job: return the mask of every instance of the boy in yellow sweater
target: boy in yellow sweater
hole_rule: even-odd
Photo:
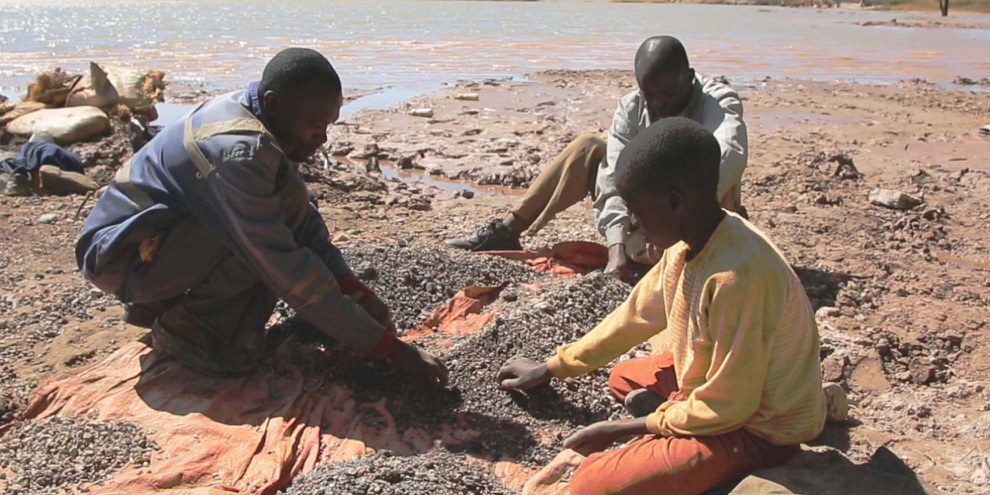
[[[666,250],[661,260],[636,286],[626,301],[579,341],[562,346],[546,363],[520,357],[505,363],[498,376],[503,389],[528,389],[554,378],[562,379],[588,373],[606,364],[660,332],[671,332],[671,353],[628,360],[616,366],[609,379],[611,391],[639,418],[600,422],[580,430],[565,441],[564,446],[590,456],[578,468],[570,486],[572,494],[698,494],[757,470],[784,463],[800,449],[797,445],[820,434],[827,416],[819,365],[819,339],[812,309],[801,283],[774,244],[746,220],[721,208],[716,197],[720,152],[716,139],[695,122],[684,118],[668,118],[655,123],[631,141],[618,160],[624,170],[617,185],[621,196],[652,244]],[[604,451],[616,441],[640,436],[619,449]]]

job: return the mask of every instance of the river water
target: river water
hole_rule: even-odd
[[[430,89],[445,81],[522,75],[540,69],[630,68],[634,51],[643,38],[655,34],[673,34],[685,42],[696,68],[705,73],[722,73],[734,81],[747,82],[767,76],[851,80],[886,83],[916,76],[945,84],[958,75],[977,78],[990,75],[990,29],[935,29],[858,26],[858,21],[918,18],[920,14],[685,4],[648,4],[593,2],[531,2],[247,0],[47,0],[0,0],[0,87],[8,94],[20,91],[37,71],[57,66],[79,73],[92,61],[166,70],[168,80],[203,84],[216,88],[233,88],[258,77],[268,57],[288,45],[311,46],[330,56],[348,88],[394,87],[409,91]],[[990,22],[990,16],[966,15],[965,19],[982,23]],[[934,12],[919,17],[936,19]]]

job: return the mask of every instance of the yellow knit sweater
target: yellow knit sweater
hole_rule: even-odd
[[[646,419],[650,431],[659,435],[713,435],[729,432],[742,427],[776,445],[795,444],[815,438],[822,430],[826,418],[819,363],[819,339],[813,312],[802,285],[775,245],[748,221],[731,213],[720,223],[700,253],[688,262],[688,246],[682,242],[670,247],[659,262],[634,289],[627,300],[580,340],[560,347],[547,364],[557,378],[576,376],[597,369],[663,330],[671,333],[671,345],[679,388],[688,398],[682,401],[668,401]]]

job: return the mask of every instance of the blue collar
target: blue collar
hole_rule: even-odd
[[[260,81],[256,81],[249,83],[247,90],[248,100],[252,114],[264,124],[266,128],[271,129],[270,122],[265,113],[260,94]]]

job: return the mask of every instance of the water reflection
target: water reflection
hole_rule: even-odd
[[[22,87],[37,70],[60,66],[82,72],[91,59],[131,66],[164,68],[172,81],[197,82],[216,87],[237,87],[259,74],[266,60],[280,48],[291,44],[312,46],[332,56],[350,88],[417,87],[459,78],[499,77],[548,68],[627,68],[635,48],[648,35],[666,32],[683,38],[702,72],[728,74],[733,80],[751,81],[765,76],[891,82],[912,76],[946,83],[956,76],[990,73],[990,60],[985,55],[990,29],[928,29],[857,26],[855,22],[890,19],[893,13],[674,4],[621,4],[601,2],[380,2],[296,0],[273,2],[259,0],[151,1],[118,0],[50,1],[43,5],[27,0],[0,0],[0,87]],[[990,16],[966,16],[976,22],[990,22]]]

